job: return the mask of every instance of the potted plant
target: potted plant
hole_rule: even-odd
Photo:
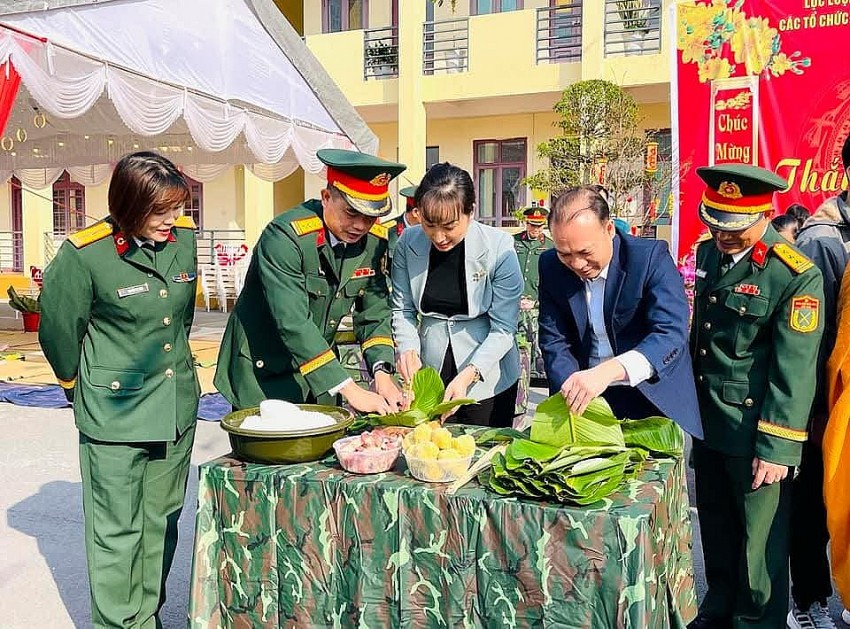
[[[627,55],[631,53],[640,54],[643,50],[646,37],[649,33],[649,16],[653,8],[651,4],[652,0],[616,0],[616,5],[623,27],[624,49]]]
[[[9,286],[7,292],[10,307],[22,313],[24,332],[37,332],[40,320],[40,302],[36,299],[23,295],[19,295],[13,286]]]
[[[365,66],[373,76],[380,77],[386,77],[397,75],[398,60],[398,46],[384,41],[379,40],[369,45],[365,50]]]

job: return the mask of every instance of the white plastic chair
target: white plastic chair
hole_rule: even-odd
[[[209,312],[211,307],[211,300],[215,297],[216,281],[216,267],[212,264],[201,264],[199,267],[199,277],[203,299],[206,311]]]

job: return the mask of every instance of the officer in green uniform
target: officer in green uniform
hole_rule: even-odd
[[[539,276],[538,266],[540,255],[553,246],[553,241],[545,234],[544,230],[549,212],[545,208],[534,205],[523,211],[526,230],[514,235],[514,247],[518,256],[525,284],[525,288],[520,303],[520,315],[517,334],[521,342],[529,348],[530,380],[546,379],[545,369],[538,341],[538,298]]]
[[[415,203],[415,196],[418,186],[409,186],[400,190],[399,194],[404,197],[406,201],[405,212],[398,220],[389,221],[383,225],[388,228],[388,234],[389,256],[390,263],[387,268],[391,269],[391,261],[394,250],[399,239],[405,228],[420,224],[419,212]]]
[[[549,212],[546,208],[534,206],[524,210],[523,214],[525,222],[525,231],[514,235],[514,245],[519,261],[525,283],[523,297],[536,305],[538,298],[539,277],[538,264],[540,255],[545,251],[553,246],[553,241],[545,234],[544,230]]]
[[[190,197],[188,186],[174,164],[155,153],[141,152],[124,157],[116,166],[108,191],[109,217],[69,237],[44,272],[39,340],[50,364],[72,405],[78,429],[86,544],[94,627],[161,627],[158,613],[165,599],[165,584],[177,542],[177,523],[183,504],[200,393],[188,339],[194,315],[197,259],[194,223],[179,214]]]
[[[792,470],[799,463],[815,388],[815,366],[823,327],[822,314],[823,292],[821,272],[804,256],[780,236],[769,223],[773,193],[786,188],[786,181],[767,170],[747,165],[724,165],[697,169],[707,186],[698,213],[714,237],[697,248],[695,299],[691,338],[691,348],[705,439],[693,443],[697,504],[701,527],[708,590],[697,618],[688,627],[762,627],[772,629],[784,627],[788,604],[789,513]]]
[[[406,166],[352,151],[325,148],[316,154],[327,167],[327,185],[320,196],[278,216],[266,227],[255,248],[242,291],[227,324],[221,346],[215,378],[216,388],[238,409],[256,406],[264,399],[282,399],[297,403],[308,402],[335,403],[338,393],[357,411],[385,413],[398,410],[403,399],[393,380],[394,357],[388,289],[384,272],[387,253],[387,229],[375,221],[392,210],[388,187],[390,180],[402,172]],[[339,362],[333,340],[343,317],[352,312],[354,331],[378,392],[370,392],[356,385]]]

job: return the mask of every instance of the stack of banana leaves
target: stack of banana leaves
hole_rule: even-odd
[[[572,414],[560,393],[539,404],[528,432],[505,429],[489,430],[479,436],[479,444],[496,441],[502,441],[490,458],[492,466],[479,471],[479,482],[500,495],[528,497],[578,505],[590,505],[605,498],[636,477],[645,461],[650,458],[682,458],[683,436],[679,427],[668,418],[654,417],[636,420],[618,420],[602,397],[595,399],[581,415]]]

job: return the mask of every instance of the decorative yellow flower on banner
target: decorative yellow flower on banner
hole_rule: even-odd
[[[719,0],[703,1],[691,0],[678,5],[677,45],[683,64],[697,63],[700,83],[743,74],[755,76],[768,72],[776,78],[787,73],[802,74],[804,69],[812,64],[810,58],[802,56],[799,51],[789,54],[781,51],[781,39],[778,30],[771,26],[767,18],[746,15],[743,9],[744,0]]]
[[[769,26],[769,21],[765,18],[751,18],[738,27],[737,25],[730,42],[736,63],[744,63],[748,75],[759,75],[767,68],[773,55],[775,41],[778,43],[778,31]]]
[[[698,69],[700,82],[705,82],[713,80],[730,78],[732,69],[730,64],[726,59],[718,58],[711,58],[704,63],[699,65]]]

